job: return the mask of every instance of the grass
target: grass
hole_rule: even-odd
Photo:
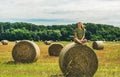
[[[0,77],[59,77],[56,75],[62,74],[62,72],[60,71],[58,59],[60,58],[56,57],[52,57],[48,55],[48,49],[49,45],[46,45],[42,42],[36,42],[40,48],[41,53],[40,57],[38,61],[33,63],[27,64],[18,63],[16,64],[12,58],[11,51],[12,53],[12,49],[15,44],[14,42],[10,42],[9,44],[4,46],[0,44]],[[95,77],[120,77],[120,42],[105,42],[104,45],[105,43],[104,47],[105,46],[104,50],[94,50],[96,53],[98,57],[99,61],[99,67],[97,71],[94,76]],[[69,42],[63,41],[65,42],[60,42],[65,45],[64,46],[71,42]],[[88,43],[87,45],[90,47],[92,47],[92,42]]]

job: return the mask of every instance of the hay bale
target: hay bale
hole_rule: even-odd
[[[52,43],[49,47],[48,52],[50,56],[59,56],[60,53],[63,47],[63,45],[59,43]]]
[[[2,45],[8,45],[8,40],[3,40],[1,41]]]
[[[97,70],[98,66],[98,60],[96,55],[93,50],[89,47],[85,45],[75,44],[77,43],[73,43],[69,44],[63,48],[60,54],[59,58],[59,62],[60,68],[63,73],[65,77],[93,77],[93,76]]]
[[[103,41],[94,41],[92,45],[93,49],[101,50],[104,49],[104,45]]]
[[[21,41],[16,40],[18,41],[15,41],[16,44],[20,42]]]
[[[23,40],[21,41],[15,45],[12,51],[12,56],[13,58],[16,62],[29,63],[37,61],[38,58],[40,54],[40,50],[38,46],[38,45],[31,41],[25,40]]]
[[[47,45],[49,45],[53,42],[49,41],[44,41],[44,43]]]

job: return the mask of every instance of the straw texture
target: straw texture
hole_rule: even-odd
[[[59,62],[60,68],[63,73],[65,77],[93,77],[93,76],[97,70],[98,66],[98,60],[96,55],[92,49],[85,45],[75,44],[77,43],[72,43],[70,44],[69,44],[63,48],[60,54],[59,58]]]
[[[60,53],[63,47],[64,46],[60,43],[52,43],[49,47],[48,52],[50,56],[59,56]]]
[[[38,46],[38,45],[31,41],[25,40],[18,42],[14,47],[12,51],[12,56],[13,58],[16,62],[29,63],[36,61],[37,61],[37,60],[40,55],[40,50]]]

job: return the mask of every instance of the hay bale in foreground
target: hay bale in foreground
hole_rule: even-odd
[[[49,45],[53,42],[49,41],[44,41],[44,43],[47,45]]]
[[[48,52],[50,56],[59,56],[60,53],[63,47],[63,45],[59,43],[52,43],[49,47]]]
[[[101,50],[104,49],[104,45],[103,41],[94,41],[92,45],[93,49]]]
[[[37,61],[37,60],[40,55],[40,50],[38,46],[38,45],[31,41],[25,40],[21,40],[23,41],[18,42],[14,47],[12,51],[12,56],[13,58],[16,62],[29,63],[36,61]]]
[[[59,62],[60,68],[63,73],[65,77],[93,77],[93,76],[97,70],[98,66],[98,60],[96,55],[93,50],[89,47],[88,46],[74,43],[70,43],[72,44],[69,44],[63,48],[60,54],[59,58]]]
[[[3,40],[1,41],[2,45],[8,45],[8,40]]]

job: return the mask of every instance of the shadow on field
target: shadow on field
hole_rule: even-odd
[[[13,61],[7,61],[9,62],[4,62],[4,64],[12,65],[15,64],[19,64],[17,62]]]
[[[51,75],[50,77],[64,77],[63,74],[53,74],[55,75]]]
[[[30,63],[26,63],[13,61],[9,61],[7,62],[2,63],[5,64],[12,65],[17,64],[32,64]],[[34,62],[33,61],[33,63],[34,63]]]

